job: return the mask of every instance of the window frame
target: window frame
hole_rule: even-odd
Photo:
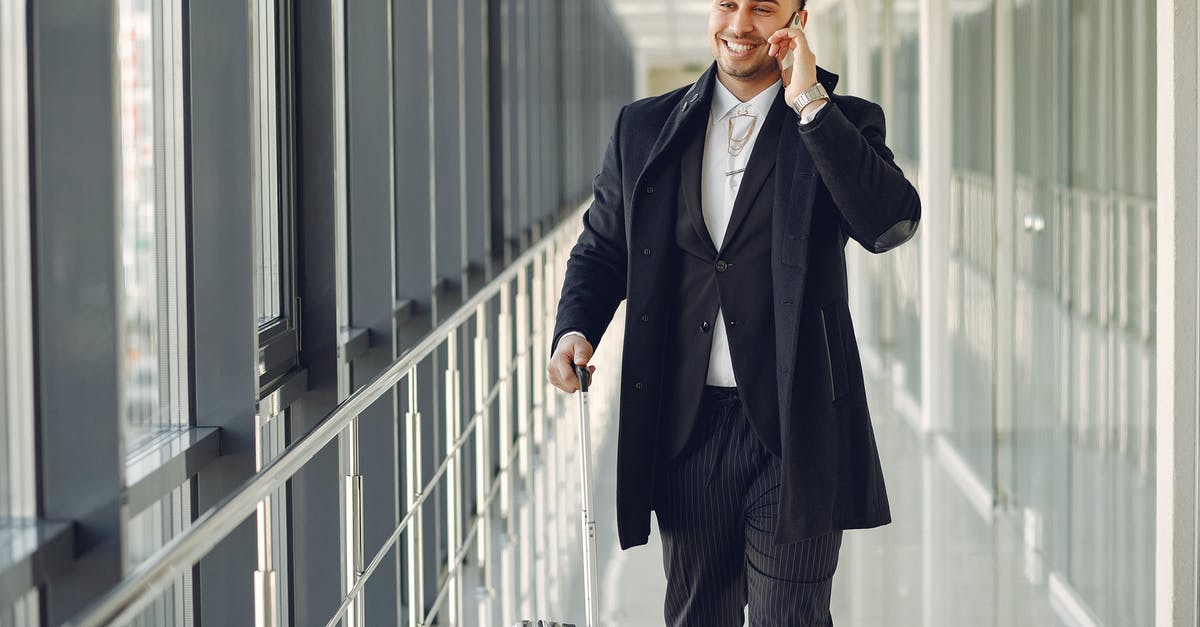
[[[263,222],[264,203],[274,204],[278,213],[279,287],[279,316],[258,322],[258,364],[260,400],[266,397],[285,379],[295,375],[299,364],[300,341],[299,306],[296,284],[295,261],[295,148],[292,140],[295,129],[294,63],[292,10],[290,3],[278,0],[257,4],[251,22],[251,102],[253,185],[256,259],[261,259],[265,230]],[[261,313],[264,275],[256,269],[255,280],[256,309]],[[265,98],[261,85],[268,85],[273,92],[273,100]],[[263,123],[274,124],[274,129],[263,127]],[[265,163],[264,159],[274,159],[274,163]],[[274,53],[273,59],[263,56]]]

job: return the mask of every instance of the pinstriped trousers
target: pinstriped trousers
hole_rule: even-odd
[[[665,462],[657,474],[654,503],[662,542],[667,585],[664,616],[669,627],[734,627],[742,625],[744,608],[748,605],[750,627],[831,626],[830,595],[843,532],[836,531],[792,544],[775,545],[773,540],[778,508],[781,477],[781,461],[763,446],[742,411],[736,389],[707,387],[690,445],[674,459]]]

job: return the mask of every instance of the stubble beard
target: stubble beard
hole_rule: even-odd
[[[745,80],[750,79],[756,79],[765,76],[770,70],[777,68],[770,58],[768,58],[753,64],[746,62],[738,63],[729,61],[723,57],[717,57],[717,64],[722,73],[733,78]]]

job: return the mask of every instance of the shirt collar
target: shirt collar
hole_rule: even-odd
[[[718,80],[714,80],[714,85],[710,118],[713,124],[720,122],[733,113],[743,103]],[[782,85],[782,80],[778,80],[752,98],[748,103],[757,115],[765,115],[770,109],[772,104]]]

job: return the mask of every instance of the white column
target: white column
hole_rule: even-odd
[[[1198,227],[1198,201],[1197,104],[1198,94],[1197,5],[1195,0],[1159,0],[1157,7],[1158,90],[1157,95],[1157,234],[1157,398],[1156,625],[1161,627],[1197,624],[1196,514],[1198,347],[1197,325]]]
[[[921,337],[922,369],[922,430],[930,431],[947,419],[949,398],[946,382],[949,365],[949,345],[947,339],[947,270],[949,266],[949,206],[951,163],[950,52],[951,36],[948,0],[920,0],[920,163],[920,183],[922,206],[921,268],[922,302]]]
[[[1014,192],[1015,164],[1015,71],[1012,51],[1014,43],[1014,0],[995,0],[995,137],[994,152],[996,269],[995,274],[996,305],[995,376],[995,434],[997,443],[1012,442],[1014,345],[1015,329],[1015,279],[1014,272],[1016,225]],[[994,488],[1002,505],[1007,502],[1012,482],[1012,464],[1011,449],[1004,447],[996,457]]]

